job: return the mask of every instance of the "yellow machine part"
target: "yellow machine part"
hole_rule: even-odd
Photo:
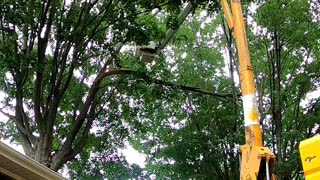
[[[311,138],[310,138],[301,142],[299,146],[300,154],[301,159],[304,171],[305,179],[308,180],[320,180],[320,136],[316,136]]]
[[[243,180],[254,180],[261,179],[261,176],[258,174],[263,172],[266,167],[266,163],[268,164],[269,168],[269,173],[272,172],[275,164],[275,155],[266,147],[261,147],[248,145],[244,145],[240,147],[241,155],[242,155],[241,166],[241,175],[240,179]],[[265,174],[262,176],[264,177],[267,175]],[[272,177],[271,179],[277,179]]]

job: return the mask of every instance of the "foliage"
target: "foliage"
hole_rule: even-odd
[[[119,50],[139,45],[144,45],[152,40],[158,42],[163,39],[166,30],[172,26],[165,27],[162,22],[172,23],[179,13],[177,9],[182,7],[184,2],[160,0],[151,2],[146,0],[136,1],[65,1],[61,0],[53,1],[43,1],[33,0],[29,2],[21,1],[3,0],[1,4],[0,12],[1,16],[0,26],[1,88],[5,95],[2,104],[1,112],[10,119],[1,123],[2,138],[21,143],[27,156],[28,156],[56,171],[69,161],[82,161],[79,165],[69,163],[69,169],[73,172],[79,172],[79,167],[87,167],[96,163],[99,168],[113,168],[132,169],[125,174],[138,172],[139,168],[126,164],[122,157],[117,154],[116,148],[121,148],[123,144],[133,133],[146,132],[139,122],[131,121],[139,115],[139,104],[156,97],[152,94],[157,91],[159,99],[169,93],[174,84],[156,80],[158,74],[153,71],[148,73],[146,67],[131,53],[126,54]],[[92,153],[108,159],[98,159],[98,163],[90,160]],[[203,7],[203,0],[194,5]],[[156,10],[161,11],[160,17],[155,15]],[[129,119],[134,125],[128,125]],[[89,170],[87,175],[93,174]]]
[[[298,150],[299,142],[318,133],[319,118],[313,118],[309,115],[314,113],[313,107],[317,105],[319,96],[317,96],[311,101],[305,103],[309,93],[319,89],[319,73],[314,70],[318,63],[317,52],[319,45],[319,24],[313,22],[312,12],[307,1],[301,0],[296,2],[288,1],[269,1],[262,4],[255,16],[258,26],[255,34],[252,34],[252,47],[257,47],[252,49],[253,59],[255,66],[258,88],[260,92],[261,104],[264,110],[262,114],[265,132],[266,142],[269,146],[277,155],[277,173],[281,179],[291,179],[298,178],[301,170],[301,165]],[[272,13],[272,17],[268,15]]]
[[[238,165],[239,167],[236,146],[243,143],[242,122],[237,118],[238,114],[233,114],[229,112],[236,106],[239,106],[228,98],[219,100],[213,97],[193,94],[183,94],[181,93],[168,96],[164,99],[155,99],[147,102],[140,110],[143,115],[133,121],[141,119],[146,127],[151,130],[146,133],[137,134],[132,140],[135,148],[148,155],[148,161],[147,168],[149,173],[156,175],[157,178],[188,179],[216,179],[239,178]],[[210,42],[215,35],[220,22],[219,18],[197,14],[194,18],[190,19],[180,28],[178,33],[172,42],[171,49],[166,50],[166,66],[161,68],[160,75],[163,80],[169,71],[175,76],[169,78],[174,79],[177,83],[190,84],[203,89],[211,89],[218,92],[226,92],[231,91],[231,84],[224,72],[224,61],[221,54],[215,46],[215,42]],[[156,108],[156,112],[152,110]]]
[[[244,143],[244,130],[240,102],[236,51],[230,30],[227,29],[221,13],[218,1],[195,1],[193,11],[181,28],[177,25],[179,13],[187,1],[164,0],[114,1],[91,0],[83,1],[47,1],[31,0],[30,2],[5,0],[0,3],[0,87],[4,94],[0,111],[10,119],[0,123],[0,137],[22,145],[27,155],[56,171],[66,166],[72,179],[102,179],[106,177],[112,179],[147,179],[154,177],[161,179],[239,179],[238,146]],[[249,46],[255,74],[260,114],[265,143],[277,156],[278,162],[276,172],[281,179],[301,178],[301,168],[298,150],[299,142],[320,132],[319,117],[320,100],[319,96],[307,100],[311,92],[319,89],[320,83],[319,22],[318,3],[304,0],[292,1],[288,0],[280,1],[245,1],[243,5],[247,23]],[[157,54],[154,63],[147,64],[141,63],[136,55],[135,48],[153,41],[160,43],[169,28],[179,30],[164,50]],[[146,168],[128,164],[119,149],[124,148],[124,142],[129,142],[136,149],[147,156]]]

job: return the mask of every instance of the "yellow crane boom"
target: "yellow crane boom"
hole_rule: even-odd
[[[227,0],[221,0],[221,4],[226,17],[229,28],[231,29],[236,42],[240,67],[240,74],[244,116],[245,132],[246,144],[240,147],[241,157],[241,165],[240,180],[274,179],[277,178],[271,174],[275,163],[275,155],[271,152],[269,148],[263,146],[259,117],[256,98],[256,91],[254,81],[253,68],[251,64],[245,28],[240,0],[231,0],[231,10]]]

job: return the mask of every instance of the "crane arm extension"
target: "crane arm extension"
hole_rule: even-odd
[[[240,147],[240,151],[242,155],[241,164],[241,173],[240,175],[241,179],[258,179],[265,178],[270,180],[271,176],[270,169],[272,172],[275,162],[275,155],[266,147],[262,146],[262,134],[259,121],[259,116],[256,99],[256,91],[254,81],[253,68],[251,64],[246,34],[240,0],[231,0],[231,10],[228,4],[227,0],[221,0],[221,5],[226,17],[228,25],[231,30],[236,41],[236,45],[237,49],[240,67],[240,74],[243,105],[244,118],[245,130],[246,144]]]
[[[233,19],[230,7],[228,3],[227,4],[227,0],[222,0],[221,3],[222,8],[224,12],[227,22],[228,25],[231,30],[233,31],[234,26],[233,21]]]
[[[178,18],[178,27],[180,27],[180,26],[184,21],[188,15],[191,11],[193,7],[193,5],[191,1],[190,0],[184,9],[180,14]],[[169,29],[169,30],[166,35],[164,39],[162,40],[160,45],[159,46],[160,49],[163,49],[174,35],[176,33],[178,29]]]

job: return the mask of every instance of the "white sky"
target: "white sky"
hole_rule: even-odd
[[[124,154],[129,164],[136,164],[140,166],[142,168],[144,168],[146,164],[146,155],[140,153],[132,147],[129,143],[130,142],[125,142],[125,149],[120,150],[120,152]]]

